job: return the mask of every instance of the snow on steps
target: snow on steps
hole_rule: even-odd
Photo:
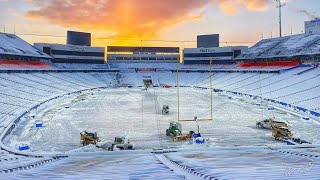
[[[63,158],[68,157],[66,156],[60,156],[54,157],[47,159],[42,159],[38,161],[34,161],[38,159],[36,158],[23,157],[21,161],[20,155],[19,158],[17,156],[13,158],[4,158],[3,161],[4,163],[5,161],[6,165],[2,165],[3,169],[0,169],[0,174],[3,173],[10,173],[21,170],[26,170],[42,166],[43,165],[57,161]],[[28,163],[24,163],[23,159],[30,159],[25,161]],[[13,161],[13,163],[7,163],[11,161]],[[16,160],[19,162],[14,162]],[[2,161],[1,159],[0,163]]]
[[[213,177],[200,173],[193,169],[183,165],[181,165],[178,163],[169,159],[166,155],[161,153],[162,154],[155,154],[155,155],[159,160],[160,162],[169,168],[176,173],[180,175],[183,175],[186,179],[195,180],[209,180],[218,179],[214,177]]]

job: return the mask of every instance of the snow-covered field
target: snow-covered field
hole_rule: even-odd
[[[75,149],[80,147],[79,133],[85,130],[91,132],[97,132],[103,143],[112,143],[114,136],[124,136],[130,139],[131,142],[135,143],[137,149],[168,148],[174,148],[193,147],[187,142],[172,142],[171,138],[165,136],[165,131],[169,126],[170,121],[177,121],[177,92],[176,88],[151,88],[147,91],[137,88],[109,88],[76,95],[58,102],[54,106],[47,108],[44,112],[39,112],[34,119],[25,119],[12,134],[5,139],[4,143],[11,147],[16,148],[23,143],[29,144],[33,151],[63,152]],[[262,145],[283,144],[275,141],[271,134],[271,130],[257,128],[255,124],[257,120],[274,117],[288,121],[295,137],[301,138],[316,144],[320,143],[318,138],[319,130],[319,125],[313,121],[305,121],[294,115],[278,110],[268,111],[266,105],[262,106],[256,105],[256,101],[233,97],[222,94],[215,93],[213,96],[213,121],[199,121],[200,131],[203,137],[210,139],[209,147],[230,146],[258,146]],[[200,119],[205,119],[210,118],[210,95],[209,90],[186,88],[180,88],[180,119],[192,119],[196,116]],[[183,131],[186,135],[191,130],[196,131],[197,127],[196,122],[193,121],[189,122],[181,122]],[[169,105],[171,112],[167,115],[163,115],[161,112],[162,105]],[[42,121],[45,127],[39,129],[35,128],[35,121]]]

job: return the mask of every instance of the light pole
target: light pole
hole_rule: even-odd
[[[279,36],[282,37],[282,13],[281,15],[282,11],[281,13],[282,6],[283,8],[286,4],[281,2],[281,0],[275,0],[276,4],[277,3],[276,7],[279,8]]]

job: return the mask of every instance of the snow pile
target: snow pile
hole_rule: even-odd
[[[100,148],[96,145],[92,144],[85,146],[75,149],[74,149],[67,152],[91,152],[104,151],[104,150]]]

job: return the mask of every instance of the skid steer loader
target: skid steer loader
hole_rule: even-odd
[[[273,126],[284,127],[288,127],[288,123],[284,121],[276,121],[275,118],[269,118],[261,121],[257,121],[256,124],[257,127],[260,128],[272,129]]]
[[[117,137],[115,137],[114,142],[110,148],[111,151],[120,150],[134,150],[135,148],[134,144],[130,143],[129,139],[124,138],[126,137],[119,136]]]
[[[163,105],[162,110],[162,114],[169,114],[169,106],[167,105]]]

